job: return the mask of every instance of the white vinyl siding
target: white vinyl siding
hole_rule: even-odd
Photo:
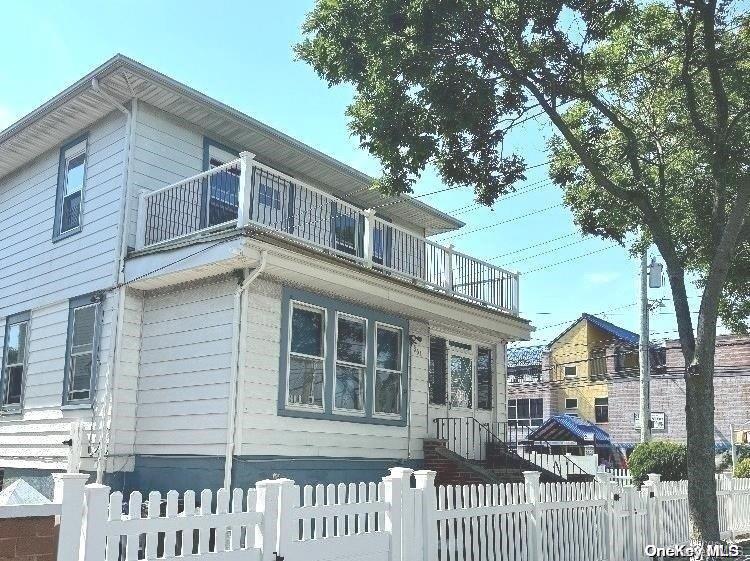
[[[138,385],[136,433],[136,452],[140,454],[188,454],[223,455],[225,451],[229,385],[232,351],[233,296],[236,285],[235,277],[224,277],[145,294],[141,348],[140,373]]]
[[[131,212],[129,218],[129,230],[128,245],[132,247],[136,245],[136,229],[138,194],[140,190],[152,191],[199,173],[203,170],[203,135],[193,127],[168,114],[141,102],[137,107],[136,120],[135,143],[133,153],[131,204]]]
[[[53,236],[60,147],[51,150],[21,169],[0,179],[0,262],[3,266],[3,274],[0,280],[0,317],[36,309],[111,286],[118,255],[116,244],[121,200],[125,139],[125,117],[119,111],[109,115],[89,129],[87,155],[85,197],[82,220],[85,227],[76,235],[53,242]]]

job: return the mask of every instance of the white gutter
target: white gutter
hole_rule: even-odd
[[[235,448],[235,429],[237,422],[238,396],[241,362],[244,356],[242,351],[244,347],[243,342],[246,327],[243,321],[245,306],[245,300],[243,296],[248,288],[266,268],[267,260],[267,250],[262,250],[259,264],[251,273],[247,270],[245,280],[237,286],[234,296],[233,331],[232,336],[232,350],[233,356],[231,365],[227,420],[227,434],[224,475],[224,489],[231,490],[233,459]]]
[[[124,287],[120,287],[117,293],[117,302],[114,321],[114,331],[111,345],[107,360],[107,371],[104,387],[105,393],[102,399],[102,421],[100,426],[98,444],[96,482],[102,484],[106,460],[106,453],[109,445],[112,417],[114,410],[114,384],[115,366],[119,360],[118,345],[123,326],[125,301]],[[123,243],[125,239],[125,226],[129,203],[129,195],[130,171],[132,163],[131,152],[134,142],[134,114],[101,87],[98,80],[95,76],[91,81],[91,87],[96,92],[108,103],[126,115],[125,146],[122,179],[122,193],[117,237],[118,243],[116,247],[118,252],[113,278],[113,283],[116,287],[121,281],[124,259]],[[134,98],[133,103],[134,110],[136,102]]]

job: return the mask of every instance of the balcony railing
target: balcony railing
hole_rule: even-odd
[[[409,280],[420,286],[442,292],[458,298],[515,314],[518,313],[518,275],[429,240],[378,217],[373,210],[364,210],[253,160],[252,154],[244,153],[238,159],[155,191],[142,191],[139,201],[136,249],[141,250],[176,242],[218,229],[252,227],[270,231],[329,254],[335,254],[388,275]]]

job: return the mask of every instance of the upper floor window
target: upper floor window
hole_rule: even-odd
[[[521,398],[517,399],[508,399],[508,423],[509,427],[536,427],[541,426],[543,419],[543,398]]]
[[[409,325],[399,318],[287,287],[283,297],[286,320],[282,325],[282,354],[280,368],[282,373],[279,391],[279,412],[286,415],[313,418],[327,418],[357,422],[400,424],[405,422],[405,402],[403,393],[407,364],[406,333]]]
[[[94,389],[94,385],[97,368],[97,357],[98,329],[100,309],[101,305],[91,295],[71,300],[69,312],[67,353],[66,360],[64,387],[64,403],[86,402],[91,401]]]
[[[571,378],[576,377],[577,373],[577,367],[575,366],[564,366],[564,376],[567,378]]]
[[[3,409],[15,409],[21,407],[25,376],[26,362],[28,350],[28,336],[29,314],[25,313],[12,316],[7,318],[6,323],[4,342],[3,367],[0,386],[2,390],[2,400],[1,404]]]
[[[488,410],[492,408],[492,353],[490,349],[479,347],[477,353],[477,405],[479,409],[484,409]]]
[[[608,397],[596,397],[595,400],[595,419],[597,423],[605,423],[609,421],[608,416]]]
[[[87,150],[87,137],[82,137],[62,147],[60,155],[54,236],[59,237],[79,231],[82,224],[82,210],[86,176]]]
[[[565,401],[565,409],[568,410],[577,410],[578,408],[578,399],[576,398],[566,398]]]

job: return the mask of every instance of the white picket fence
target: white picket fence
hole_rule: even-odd
[[[609,473],[613,482],[622,486],[630,485],[634,484],[633,483],[632,475],[629,469],[609,468],[606,470],[608,474]]]
[[[381,483],[299,486],[289,479],[259,481],[254,489],[196,493],[132,493],[127,499],[103,485],[84,485],[85,476],[67,475],[56,480],[55,502],[49,513],[61,516],[59,561],[119,561],[192,559],[196,561],[404,561],[646,561],[645,545],[674,546],[688,543],[687,482],[663,482],[655,475],[640,489],[614,484],[608,473],[599,473],[595,482],[540,484],[540,472],[525,472],[525,483],[493,485],[435,486],[435,472],[393,468]],[[720,525],[723,539],[750,533],[750,479],[734,479],[723,475],[718,478]],[[29,508],[25,506],[0,509],[0,516],[11,516],[9,508]]]

